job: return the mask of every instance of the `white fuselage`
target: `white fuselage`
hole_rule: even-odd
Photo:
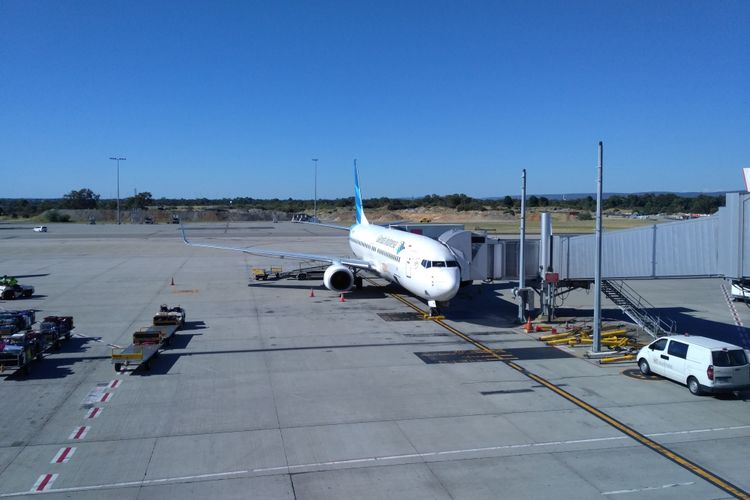
[[[428,237],[411,233],[370,224],[357,224],[350,229],[349,240],[350,247],[356,256],[373,264],[373,270],[389,281],[399,284],[413,294],[426,300],[447,301],[456,296],[460,283],[460,270],[455,258],[443,244]]]

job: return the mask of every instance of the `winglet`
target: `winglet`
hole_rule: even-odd
[[[750,192],[750,168],[746,168],[741,169],[743,170],[743,175],[745,183],[746,191]]]
[[[364,213],[363,208],[361,194],[359,185],[357,164],[357,160],[354,158],[354,162],[355,198],[355,212],[356,220],[357,224],[369,224],[369,223]]]

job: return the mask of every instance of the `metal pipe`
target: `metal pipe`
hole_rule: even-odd
[[[314,222],[318,222],[317,215],[317,171],[318,159],[316,158],[311,159],[314,163]]]
[[[603,143],[600,141],[598,145],[598,165],[597,196],[596,219],[596,230],[595,274],[594,307],[593,340],[592,351],[596,353],[600,352],[601,328],[601,283],[602,279],[601,274],[602,236],[602,200],[603,178]]]
[[[522,175],[521,198],[520,240],[519,243],[519,291],[524,290],[525,288],[525,253],[524,249],[525,237],[525,228],[526,208],[525,204],[526,196],[526,169],[522,169]],[[526,306],[526,297],[525,292],[519,294],[521,300],[520,301],[518,315],[518,321],[522,323],[526,322],[526,316],[525,312]]]
[[[551,293],[552,284],[547,282],[545,278],[547,272],[551,271],[551,216],[549,212],[542,212],[540,223],[541,228],[540,245],[540,275],[542,286],[542,309],[541,314],[546,314],[548,322],[552,320]]]
[[[110,157],[109,160],[115,160],[117,164],[117,225],[121,224],[120,205],[120,195],[119,174],[119,164],[120,160],[127,160],[123,157]]]

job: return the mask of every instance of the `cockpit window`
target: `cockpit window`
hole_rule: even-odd
[[[440,268],[449,267],[458,267],[458,263],[454,260],[444,261],[434,261],[422,260],[421,263],[422,267],[426,268],[437,267],[442,267]]]

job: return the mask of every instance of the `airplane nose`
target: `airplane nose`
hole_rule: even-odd
[[[453,298],[458,291],[460,283],[460,277],[457,271],[451,273],[447,273],[434,281],[432,285],[432,293],[430,294],[436,301],[447,301]]]

